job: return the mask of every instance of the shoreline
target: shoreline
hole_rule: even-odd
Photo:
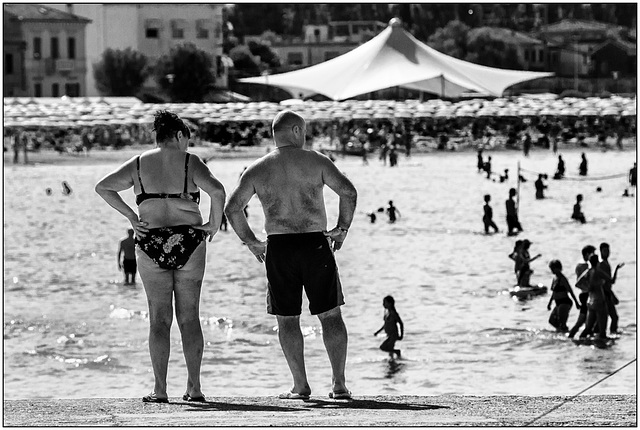
[[[147,150],[153,149],[156,145],[136,145],[116,150],[111,148],[105,149],[94,149],[86,155],[82,153],[67,153],[61,154],[52,149],[44,149],[37,152],[28,153],[28,166],[45,165],[74,165],[123,163],[133,157]],[[190,147],[188,151],[206,160],[243,159],[254,160],[264,155],[275,147],[273,145],[247,146],[234,148],[202,145]],[[412,148],[412,156],[417,155],[421,156],[428,155],[442,156],[461,153],[476,152],[477,148],[473,145],[463,145],[454,151],[450,150],[441,151],[428,148]],[[557,153],[572,152],[601,153],[602,149],[592,144],[587,147],[581,147],[574,143],[560,145]],[[23,153],[19,154],[18,163],[13,163],[13,151],[8,151],[3,154],[4,167],[13,166],[25,166],[23,159]],[[623,145],[624,150],[620,151],[613,145],[609,145],[608,151],[621,152],[636,152],[636,143],[632,140],[626,140]],[[505,152],[514,153],[522,153],[522,149],[513,149],[502,147],[487,148],[482,152],[489,154]],[[552,153],[550,149],[535,146],[531,148],[531,154],[543,152]],[[369,153],[369,159],[377,158],[377,152]],[[349,158],[357,159],[362,157],[356,155],[345,155]],[[338,160],[342,159],[342,154],[334,153]],[[404,152],[401,148],[399,156],[404,157]]]
[[[530,397],[524,396],[447,396],[354,396],[354,400],[332,400],[325,396],[313,396],[308,400],[279,400],[276,396],[264,397],[209,397],[205,403],[186,402],[179,398],[171,398],[168,404],[144,403],[139,399],[112,398],[4,400],[3,426],[191,426],[195,427],[210,426],[224,427],[231,426],[329,426],[334,427],[427,426],[522,426],[530,424],[538,426],[604,426],[637,427],[637,395],[608,395],[580,396],[573,399],[568,396]]]

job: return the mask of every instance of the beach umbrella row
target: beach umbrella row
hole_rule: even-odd
[[[552,94],[505,98],[461,100],[457,102],[435,99],[426,101],[412,100],[397,101],[393,100],[298,101],[286,101],[280,104],[271,102],[189,103],[131,103],[117,104],[117,97],[111,101],[64,98],[60,99],[52,98],[36,103],[16,103],[15,99],[5,98],[3,107],[5,127],[20,126],[66,127],[71,126],[116,125],[136,124],[150,126],[153,122],[153,114],[159,110],[169,110],[198,124],[213,124],[247,122],[270,122],[279,111],[289,108],[294,110],[310,121],[355,120],[394,120],[430,118],[522,117],[549,116],[565,117],[636,116],[636,98],[616,96],[605,98],[559,98]]]

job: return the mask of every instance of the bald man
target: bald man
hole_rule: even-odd
[[[277,113],[272,125],[275,149],[249,166],[243,173],[225,208],[227,218],[236,233],[260,263],[265,263],[268,285],[267,312],[276,316],[279,329],[279,340],[293,378],[293,389],[278,396],[283,399],[308,399],[311,393],[306,374],[304,358],[304,342],[299,320],[302,309],[302,288],[306,291],[311,314],[318,316],[322,326],[324,343],[332,366],[332,390],[329,395],[333,398],[351,398],[344,379],[347,350],[347,333],[340,310],[344,301],[334,253],[342,247],[355,212],[357,192],[354,186],[335,166],[329,158],[315,151],[305,149],[306,124],[301,116],[291,110]],[[265,216],[266,241],[259,240],[250,227],[243,209],[255,193],[259,197]],[[327,221],[323,191],[325,184],[339,196],[339,214],[336,226],[327,231]]]

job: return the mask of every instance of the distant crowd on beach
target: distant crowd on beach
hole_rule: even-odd
[[[23,127],[8,127],[4,129],[4,152],[12,151],[14,155],[14,163],[18,162],[18,154],[23,153],[25,162],[28,161],[28,152],[37,152],[43,149],[52,149],[62,154],[88,154],[93,148],[107,148],[120,149],[135,144],[145,145],[153,143],[153,137],[150,129],[142,125],[123,125],[119,126],[101,126],[65,128],[40,128],[34,129]]]
[[[593,141],[600,147],[615,146],[622,149],[623,139],[636,139],[636,121],[635,117],[609,116],[559,117],[551,116],[529,117],[493,117],[446,117],[379,119],[358,119],[339,118],[332,120],[309,120],[306,136],[308,146],[320,150],[332,150],[339,153],[362,155],[366,160],[366,153],[379,151],[389,158],[389,166],[396,166],[398,152],[410,157],[412,148],[428,146],[440,151],[454,151],[467,146],[489,148],[502,147],[516,149],[522,147],[527,152],[533,146],[557,149],[560,145],[573,144],[586,148]],[[25,126],[4,128],[4,151],[27,152],[43,149],[53,149],[61,153],[87,153],[93,148],[122,148],[135,144],[145,145],[154,143],[151,125],[122,123],[60,128]],[[241,146],[259,146],[273,139],[270,127],[266,121],[238,121],[221,123],[190,121],[185,120],[192,134],[192,145],[208,142],[234,147]]]
[[[330,142],[336,142],[340,152],[348,153],[372,152],[384,147],[393,148],[410,156],[411,148],[431,142],[436,150],[457,150],[459,146],[470,144],[474,147],[480,146],[488,149],[501,146],[514,149],[534,146],[557,149],[559,145],[574,143],[582,147],[590,146],[588,141],[596,141],[598,146],[605,147],[614,143],[620,149],[624,138],[634,138],[636,127],[635,118],[625,117],[542,117],[480,117],[432,118],[384,120],[341,120],[331,123],[311,123],[307,138],[314,139],[327,137]]]

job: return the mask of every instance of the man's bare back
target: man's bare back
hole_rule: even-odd
[[[332,175],[325,168],[331,161],[326,157],[314,151],[310,151],[293,147],[284,147],[275,150],[259,160],[245,171],[246,179],[253,187],[263,207],[265,218],[265,231],[269,234],[301,233],[319,231],[325,231],[327,226],[323,188],[325,184],[323,176]]]
[[[265,218],[265,230],[268,235],[316,232],[323,232],[331,238],[334,250],[340,249],[352,220],[358,192],[346,176],[342,174],[329,158],[315,151],[304,149],[306,130],[306,124],[299,115],[285,112],[289,119],[278,122],[283,116],[281,112],[274,120],[274,138],[277,148],[253,163],[242,174],[237,188],[231,194],[225,210],[230,223],[240,238],[249,248],[259,261],[263,261],[266,242],[257,239],[250,227],[242,211],[253,195],[257,195],[263,207]],[[327,221],[323,191],[325,184],[340,197],[338,221],[335,228],[327,231]]]

